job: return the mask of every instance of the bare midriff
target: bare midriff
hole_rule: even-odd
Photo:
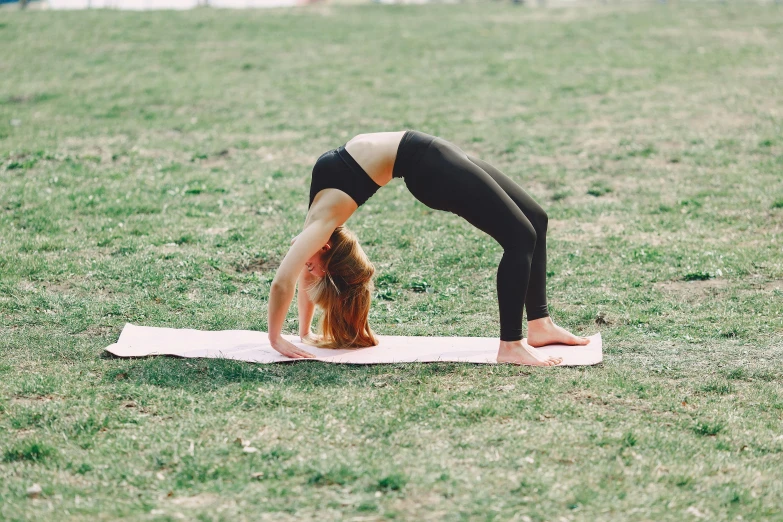
[[[398,148],[405,131],[382,132],[357,135],[346,143],[345,149],[371,178],[380,186],[387,184],[392,178],[394,164]]]

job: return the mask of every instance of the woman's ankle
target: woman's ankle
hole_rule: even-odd
[[[540,329],[545,328],[554,324],[552,319],[549,315],[544,317],[532,320],[529,320],[527,324],[528,328],[528,333],[532,327],[532,329]]]

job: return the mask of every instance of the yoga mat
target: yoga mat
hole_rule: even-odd
[[[499,340],[495,338],[473,337],[378,336],[380,344],[374,347],[355,349],[324,349],[302,344],[297,335],[282,335],[285,339],[315,355],[315,359],[291,359],[280,354],[271,347],[265,332],[240,330],[210,331],[139,326],[128,323],[123,329],[117,342],[104,349],[118,357],[139,357],[155,355],[170,355],[188,358],[223,358],[256,363],[268,363],[316,360],[324,362],[352,364],[368,364],[446,361],[497,364],[496,359]],[[563,366],[595,365],[602,362],[602,339],[599,333],[589,337],[590,345],[574,347],[559,345],[552,345],[540,348],[541,352],[549,356],[563,357]]]

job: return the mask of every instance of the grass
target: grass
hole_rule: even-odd
[[[783,141],[783,20],[779,6],[712,4],[601,6],[533,10],[495,3],[421,6],[320,6],[295,10],[154,12],[0,12],[0,86],[0,520],[154,519],[159,520],[682,520],[780,520],[783,401],[781,350],[783,325]],[[208,329],[266,329],[266,302],[274,271],[305,218],[310,167],[318,156],[360,132],[408,128],[440,135],[498,166],[525,187],[549,212],[548,263],[550,304],[556,321],[581,334],[603,332],[606,361],[601,367],[546,369],[445,364],[357,367],[302,363],[263,367],[218,360],[114,359],[102,354],[126,323]],[[490,239],[452,215],[430,211],[395,182],[381,190],[349,221],[377,268],[378,293],[370,319],[380,335],[498,335],[495,270],[502,251]],[[40,499],[28,499],[25,491],[35,482],[44,487]],[[293,305],[285,330],[296,331]]]

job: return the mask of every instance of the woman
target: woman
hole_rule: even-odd
[[[497,271],[497,288],[500,316],[500,339],[497,362],[544,366],[558,365],[563,359],[544,356],[535,348],[549,344],[586,345],[589,339],[576,336],[554,324],[549,316],[546,301],[546,240],[547,216],[541,207],[517,184],[486,162],[466,155],[460,148],[442,139],[416,131],[359,134],[343,146],[320,155],[313,169],[310,190],[310,204],[303,231],[294,239],[275,276],[270,289],[268,326],[270,344],[280,353],[292,358],[308,358],[314,356],[282,338],[282,327],[298,281],[298,298],[300,337],[307,344],[326,347],[372,346],[378,343],[367,321],[374,269],[353,235],[342,226],[358,207],[393,178],[402,177],[413,196],[429,207],[457,214],[495,239],[505,249]],[[316,304],[324,310],[320,336],[314,335],[310,327]],[[522,307],[527,309],[528,331],[527,345],[522,343]]]

